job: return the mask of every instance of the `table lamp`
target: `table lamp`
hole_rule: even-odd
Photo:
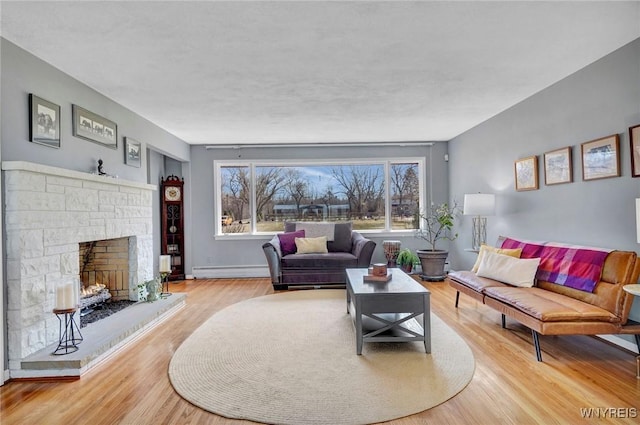
[[[473,216],[472,243],[472,248],[475,250],[479,250],[481,245],[486,243],[486,216],[495,214],[495,194],[484,194],[478,193],[476,194],[465,194],[464,199],[463,214]]]

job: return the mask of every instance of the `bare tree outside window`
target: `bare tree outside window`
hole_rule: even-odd
[[[221,168],[222,218],[222,233],[247,233],[251,229],[244,223],[250,221],[249,200],[250,202],[250,184],[249,167],[243,166],[230,166]]]
[[[402,164],[392,164],[390,168],[391,192],[391,207],[392,229],[416,229],[418,224],[415,219],[416,215],[419,211],[419,187],[418,164],[414,163],[406,163]]]

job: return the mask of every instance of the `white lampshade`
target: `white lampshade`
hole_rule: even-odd
[[[476,194],[465,194],[464,197],[463,215],[486,216],[495,215],[495,194],[484,194],[478,193]]]
[[[169,255],[160,255],[159,260],[159,272],[162,273],[170,273],[171,271],[171,256]]]

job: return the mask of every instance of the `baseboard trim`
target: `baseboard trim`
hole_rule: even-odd
[[[596,337],[600,338],[606,341],[625,349],[634,353],[639,354],[637,345],[633,342],[627,340],[619,336],[615,335],[596,335]]]
[[[193,277],[197,279],[202,278],[265,278],[270,277],[270,273],[268,267],[260,265],[246,265],[242,266],[207,266],[193,267],[192,270]]]

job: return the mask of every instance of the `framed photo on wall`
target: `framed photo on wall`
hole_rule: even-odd
[[[91,112],[74,104],[72,105],[73,115],[73,135],[90,141],[98,143],[113,149],[117,149],[117,125],[113,122],[105,118]]]
[[[581,144],[583,181],[585,181],[620,176],[620,164],[619,135],[615,134],[588,142]]]
[[[141,143],[129,137],[124,137],[125,155],[125,164],[135,167],[141,167]]]
[[[538,167],[537,156],[531,156],[526,158],[520,159],[515,161],[515,183],[516,191],[538,190]]]
[[[631,153],[632,177],[640,177],[640,124],[629,128],[629,134]]]
[[[572,182],[572,147],[567,147],[544,153],[544,167],[545,185],[551,185],[567,183]]]
[[[31,142],[54,148],[60,148],[60,106],[39,97],[33,94],[29,94],[29,116],[30,120],[29,131],[29,138]]]

